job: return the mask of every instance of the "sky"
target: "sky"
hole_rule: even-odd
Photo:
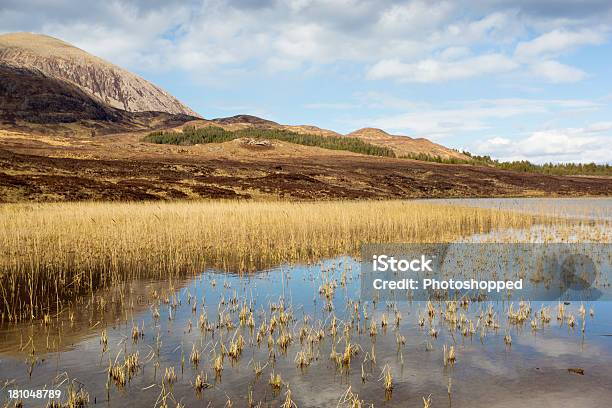
[[[529,160],[533,162],[585,162],[612,163],[612,2],[608,0],[567,1],[555,0],[392,1],[388,0],[204,0],[196,1],[152,0],[129,1],[37,0],[0,0],[0,32],[37,32],[57,37],[140,75],[167,90],[207,119],[248,113],[285,124],[309,124],[345,133],[364,127],[377,127],[394,134],[423,137],[450,147],[505,160]]]

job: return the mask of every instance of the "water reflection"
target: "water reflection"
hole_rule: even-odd
[[[587,311],[593,307],[593,316],[586,312],[584,332],[555,319],[532,332],[528,324],[510,325],[506,323],[503,303],[495,304],[495,319],[500,324],[466,336],[459,330],[450,331],[440,315],[441,308],[421,326],[428,307],[423,301],[396,305],[351,303],[359,297],[358,262],[349,258],[338,258],[319,265],[287,266],[244,277],[208,271],[175,287],[143,287],[147,301],[124,312],[123,318],[111,312],[108,304],[102,316],[99,306],[83,305],[84,313],[75,314],[74,325],[85,328],[85,334],[57,352],[36,349],[37,360],[30,379],[23,353],[13,354],[15,343],[3,342],[0,375],[7,388],[50,388],[65,378],[64,374],[83,383],[92,401],[118,407],[150,407],[158,404],[165,368],[173,367],[177,375],[176,383],[164,386],[168,404],[174,399],[188,406],[224,406],[229,399],[237,406],[246,406],[249,399],[278,407],[285,400],[287,388],[298,406],[336,406],[341,395],[350,385],[360,398],[379,406],[419,406],[421,396],[433,394],[437,406],[488,406],[495,401],[511,401],[519,406],[530,406],[515,399],[517,394],[526,393],[560,403],[610,400],[612,393],[604,384],[612,377],[610,338],[601,335],[612,333],[612,310],[606,302],[585,305]],[[280,313],[270,311],[282,303],[291,318],[286,327],[293,339],[285,352],[278,347],[279,331],[273,334],[274,345],[269,348],[265,337],[258,346],[256,339],[258,327]],[[137,351],[141,366],[123,389],[108,381],[108,362],[120,361]],[[213,358],[239,334],[246,342],[242,356],[236,362],[226,356],[221,376],[215,374]],[[349,339],[360,348],[349,367],[341,368],[329,358],[333,351],[342,352],[345,348],[347,324],[351,326]],[[380,374],[386,365],[392,373],[395,384],[391,400],[386,401]],[[442,360],[443,344],[454,344],[457,349],[457,364],[445,367]],[[459,312],[474,323],[486,307],[482,304],[471,304]],[[319,342],[299,341],[302,327],[326,332]],[[254,327],[240,326],[240,309],[245,302],[254,313]],[[298,368],[294,360],[298,352],[311,348],[312,360],[308,367]],[[274,392],[268,383],[270,372],[280,373],[284,385],[281,392]],[[330,282],[337,282],[331,308],[320,288]],[[193,384],[198,373],[211,385],[199,395],[195,392]],[[58,337],[52,325],[30,329],[38,336]],[[201,361],[196,368],[188,359],[193,348],[201,351]],[[206,315],[214,331],[200,330],[198,322],[201,315]],[[103,353],[99,335],[105,326],[109,345]],[[134,326],[144,329],[144,337],[134,341],[131,334]],[[579,377],[566,371],[570,367],[581,367],[587,374]],[[569,304],[565,314],[578,314],[579,304]],[[229,313],[234,327],[229,328],[220,323]],[[255,376],[253,366],[259,363],[264,367],[260,377]],[[337,318],[337,335],[331,335],[331,319]],[[24,406],[44,406],[44,402],[28,400]],[[509,348],[502,339],[507,332],[513,337]],[[371,322],[376,322],[377,336],[370,334]],[[388,320],[388,327],[380,327],[384,314]],[[2,332],[4,341],[17,334]],[[397,335],[404,337],[405,344],[398,346]],[[393,320],[398,312],[401,316],[398,327]],[[359,308],[359,319],[355,319],[354,304]],[[373,347],[376,355],[375,363],[370,360]],[[447,391],[449,380],[451,384],[451,402]],[[433,327],[438,333],[435,338],[430,334]],[[553,310],[558,306],[544,303]],[[541,307],[533,304],[534,312]]]

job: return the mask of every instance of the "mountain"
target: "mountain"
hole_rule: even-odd
[[[106,106],[131,112],[140,112],[151,111],[200,116],[167,92],[134,74],[58,39],[44,35],[28,33],[13,33],[0,36],[0,65],[34,71],[38,71],[51,79],[67,82]]]
[[[347,137],[351,137],[360,139],[367,143],[390,148],[394,151],[397,157],[413,157],[420,154],[439,157],[445,159],[454,159],[462,161],[471,161],[469,157],[457,151],[432,142],[424,138],[412,138],[407,136],[397,135],[392,135],[380,129],[374,128],[362,128],[347,135]]]

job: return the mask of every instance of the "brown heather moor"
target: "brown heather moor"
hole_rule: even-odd
[[[537,223],[536,217],[511,212],[408,201],[312,202],[203,201],[199,202],[126,203],[92,202],[37,204],[9,204],[0,206],[0,265],[1,321],[16,321],[40,317],[53,311],[61,310],[64,304],[80,294],[89,294],[102,287],[137,278],[165,279],[197,273],[208,267],[232,272],[245,273],[285,263],[311,261],[341,255],[357,255],[361,244],[371,242],[447,242],[469,234],[489,232],[493,229],[524,228]]]

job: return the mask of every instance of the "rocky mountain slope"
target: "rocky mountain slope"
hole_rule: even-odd
[[[197,118],[184,114],[172,114],[164,112],[131,112],[111,107],[92,97],[77,86],[69,82],[50,77],[36,69],[21,68],[0,64],[0,129],[10,130],[36,134],[51,134],[86,137],[110,133],[140,131],[176,126]]]
[[[92,98],[76,86],[68,82],[49,77],[36,70],[0,65],[0,118],[3,122],[14,123],[21,121],[40,124],[46,124],[69,123],[84,120],[107,121],[120,121],[120,114],[115,110]]]
[[[50,78],[70,83],[107,106],[131,112],[155,111],[176,114],[198,115],[167,92],[138,76],[132,73],[60,40],[48,36],[29,33],[12,33],[0,36],[0,64],[11,67],[39,71]]]

